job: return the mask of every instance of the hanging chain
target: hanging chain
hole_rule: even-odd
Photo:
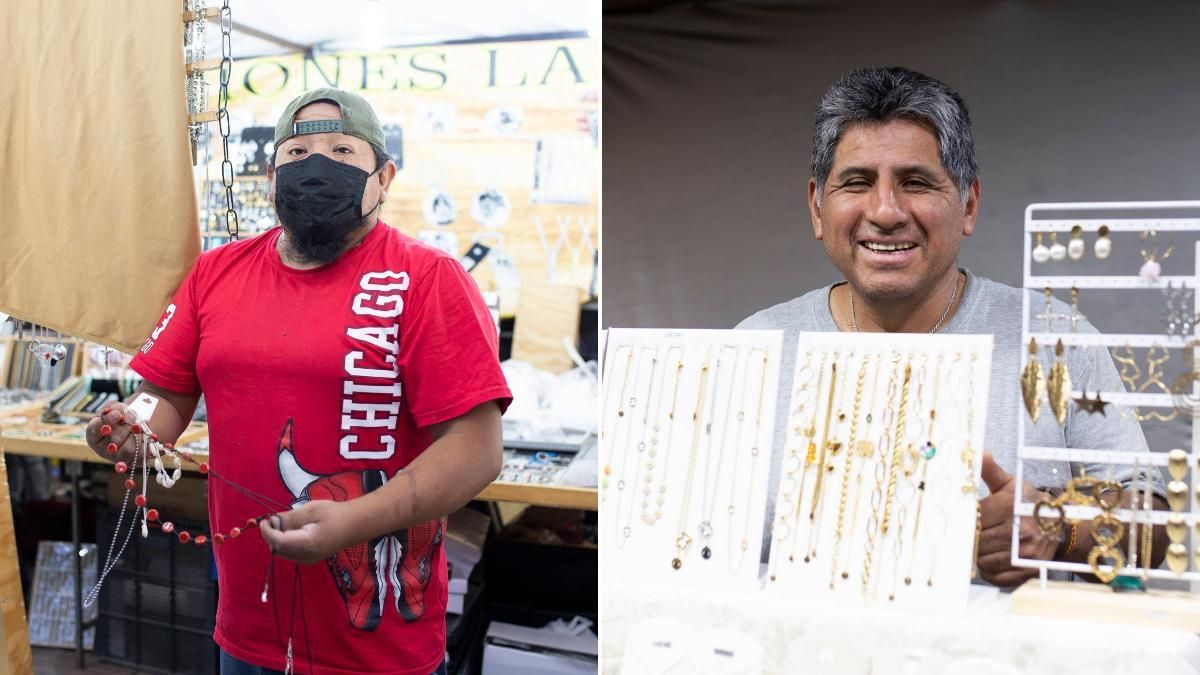
[[[230,120],[228,110],[228,87],[232,69],[231,42],[232,21],[229,0],[224,0],[220,13],[221,45],[220,79],[218,99],[218,128],[223,142],[223,158],[221,166],[222,179],[226,200],[226,228],[231,241],[238,241],[239,225],[233,194],[234,171],[229,152]]]

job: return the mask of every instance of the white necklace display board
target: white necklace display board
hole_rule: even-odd
[[[808,598],[831,596],[839,602],[904,606],[963,606],[967,601],[975,549],[977,500],[991,367],[992,335],[957,335],[801,333],[776,500],[766,587],[769,592]]]
[[[1012,551],[1013,565],[1040,569],[1044,589],[1048,570],[1090,573],[1107,582],[1119,576],[1191,580],[1194,590],[1200,579],[1200,531],[1187,543],[1200,522],[1192,497],[1200,502],[1200,433],[1193,419],[1200,416],[1200,371],[1197,367],[1200,309],[1195,294],[1200,273],[1200,201],[1036,203],[1025,208],[1024,287],[1046,296],[1045,309],[1039,309],[1025,293],[1023,316],[1022,400],[1019,405],[1017,481],[1037,462],[1108,465],[1112,470],[1131,471],[1133,478],[1122,486],[1103,475],[1076,475],[1059,499],[1016,503]],[[1027,443],[1030,425],[1061,425],[1074,408],[1103,415],[1133,415],[1138,421],[1190,426],[1191,448],[1150,447],[1151,453],[1089,448],[1040,447]],[[1135,291],[1161,290],[1167,302],[1163,324],[1152,329],[1102,334],[1077,332],[1080,290],[1124,294],[1131,305],[1145,299]],[[1033,518],[1041,530],[1060,538],[1068,535],[1072,523],[1092,522],[1095,540],[1076,543],[1089,549],[1089,564],[1021,558],[1017,531],[1022,518]],[[1075,391],[1062,357],[1064,349],[1109,348],[1120,367],[1123,391]],[[1164,526],[1170,540],[1164,569],[1151,567],[1151,525]],[[1073,262],[1087,258],[1109,274],[1048,274],[1069,257]],[[1150,466],[1166,469],[1168,510],[1155,509]],[[1070,289],[1073,298],[1071,315],[1051,312],[1052,291]],[[1179,378],[1165,378],[1164,363],[1179,358],[1186,366]],[[1190,267],[1178,259],[1194,248],[1195,261]],[[1140,268],[1130,264],[1130,249],[1140,253]],[[1163,274],[1164,263],[1187,274]],[[1127,492],[1132,499],[1131,509],[1120,503]],[[1070,237],[1065,248],[1057,239]],[[1135,356],[1134,349],[1149,351]]]
[[[601,424],[600,534],[604,576],[616,578],[635,578],[652,583],[751,590],[758,586],[760,544],[764,526],[783,332],[777,331],[610,329],[606,337],[603,368],[604,401]]]

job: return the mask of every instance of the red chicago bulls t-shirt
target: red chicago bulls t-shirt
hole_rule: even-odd
[[[281,229],[217,248],[200,257],[131,366],[150,382],[168,390],[206,394],[212,471],[278,504],[266,507],[214,477],[208,481],[211,531],[227,532],[252,518],[310,499],[351,500],[383,485],[431,445],[430,426],[462,415],[483,402],[498,400],[504,409],[512,398],[499,365],[497,330],[474,282],[456,260],[379,222],[359,245],[325,267],[300,272],[283,265],[275,248]],[[343,551],[326,562],[301,567],[298,587],[293,563],[277,560],[270,566],[267,545],[254,530],[213,546],[221,590],[214,640],[233,657],[282,671],[290,633],[296,672],[355,673],[430,674],[444,659],[447,588],[442,519],[394,533]],[[260,600],[268,576],[268,602]]]

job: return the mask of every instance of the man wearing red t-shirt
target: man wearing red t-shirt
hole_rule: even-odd
[[[284,670],[290,655],[297,672],[424,675],[444,671],[447,576],[443,549],[444,515],[467,502],[497,476],[501,462],[501,413],[512,398],[498,363],[497,330],[474,282],[456,260],[393,229],[376,218],[397,168],[385,155],[383,129],[369,104],[355,93],[321,88],[300,96],[287,107],[275,130],[275,156],[267,174],[281,227],[201,255],[132,365],[146,379],[141,389],[157,401],[147,422],[163,441],[173,441],[184,430],[202,392],[206,397],[210,437],[209,480],[210,529],[223,534],[273,510],[256,536],[229,537],[213,548],[221,591],[214,638],[220,646],[222,674],[258,674]],[[87,442],[105,459],[110,442],[119,448],[116,460],[132,457],[134,413],[119,404],[89,424]],[[272,563],[273,555],[301,564]]]

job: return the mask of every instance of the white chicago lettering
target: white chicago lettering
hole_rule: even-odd
[[[381,449],[357,448],[352,447],[358,440],[358,435],[343,435],[340,441],[340,454],[346,459],[388,459],[395,453],[395,439],[389,435],[384,435],[380,437],[385,447]]]
[[[370,385],[358,384],[350,380],[343,381],[343,394],[349,396],[358,393],[389,394],[398,399],[401,395],[401,383],[397,382],[393,384],[381,385]]]
[[[340,455],[347,459],[363,459],[384,460],[392,457],[396,449],[396,438],[389,433],[397,430],[402,391],[397,360],[400,352],[398,321],[390,321],[383,325],[364,325],[347,327],[346,334],[358,348],[353,348],[345,355],[344,368],[347,376],[342,387]],[[365,273],[360,279],[359,287],[350,304],[351,313],[359,317],[376,317],[380,319],[397,319],[405,309],[401,292],[409,290],[410,280],[407,272],[385,271]],[[376,430],[360,436],[360,429]],[[380,358],[386,367],[380,367]]]
[[[355,314],[362,316],[373,316],[383,318],[396,318],[403,312],[403,301],[400,295],[374,295],[364,292],[356,295],[353,302],[352,308]],[[390,308],[381,309],[376,307],[385,307],[385,303],[390,303]],[[377,305],[371,308],[367,303]]]
[[[343,400],[342,405],[341,430],[348,431],[354,428],[386,428],[390,430],[395,430],[397,423],[399,408],[399,403],[378,404],[374,403],[359,403],[348,400]],[[362,417],[356,417],[354,413],[363,413]]]
[[[382,272],[373,272],[365,274],[360,281],[360,286],[363,290],[386,291],[398,290],[401,291],[407,290],[409,285],[409,278],[407,272],[399,272],[386,271]],[[387,284],[378,284],[373,281],[378,279],[394,279],[398,282]]]
[[[399,354],[398,331],[398,326],[393,324],[389,326],[376,326],[357,328],[347,328],[347,335],[351,338],[377,346],[393,354]]]
[[[356,362],[364,358],[364,353],[360,351],[353,351],[346,355],[344,363],[346,372],[350,375],[358,377],[389,378],[395,378],[399,373],[398,366],[395,365],[396,359],[393,355],[385,357],[385,361],[394,367],[390,370],[357,367]]]

